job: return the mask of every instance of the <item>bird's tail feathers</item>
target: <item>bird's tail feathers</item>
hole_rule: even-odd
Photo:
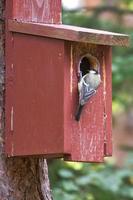
[[[79,104],[75,115],[75,120],[78,121],[80,120],[80,117],[83,107],[84,106]]]

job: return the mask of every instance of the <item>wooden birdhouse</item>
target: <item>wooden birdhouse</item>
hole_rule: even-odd
[[[20,0],[11,0],[7,2],[6,15],[6,98],[5,107],[6,109],[5,122],[6,129],[5,134],[5,139],[6,147],[5,151],[8,156],[38,156],[42,155],[47,158],[52,157],[62,157],[66,160],[88,162],[102,162],[105,156],[110,156],[112,152],[111,117],[112,99],[111,64],[112,60],[111,56],[112,52],[111,47],[116,45],[127,46],[128,42],[128,36],[126,35],[65,25],[61,24],[60,18],[61,16],[61,0],[22,0],[20,5]],[[75,121],[75,114],[78,103],[78,79],[79,73],[85,74],[92,69],[98,69],[102,80],[96,92],[85,105],[79,121]]]

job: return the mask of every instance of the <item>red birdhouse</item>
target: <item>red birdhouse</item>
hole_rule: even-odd
[[[110,156],[112,152],[111,119],[112,96],[111,85],[111,45],[127,46],[128,42],[128,36],[126,35],[107,32],[65,25],[60,24],[60,20],[61,4],[60,0],[42,0],[40,1],[22,0],[20,5],[20,0],[11,0],[8,4],[6,10],[7,21],[6,26],[6,102],[5,106],[6,110],[5,122],[6,126],[5,138],[6,146],[6,154],[9,156],[27,156],[42,155],[47,158],[52,157],[62,157],[66,160],[74,161],[93,162],[102,162],[105,156]],[[101,76],[101,83],[97,90],[96,94],[91,97],[84,107],[79,121],[75,120],[75,114],[78,104],[79,95],[78,90],[79,72],[85,74],[91,69],[98,70]]]

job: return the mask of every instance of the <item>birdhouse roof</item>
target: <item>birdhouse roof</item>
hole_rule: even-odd
[[[59,39],[64,40],[80,42],[95,44],[103,45],[118,46],[128,46],[129,44],[129,36],[124,34],[116,33],[105,31],[92,29],[79,27],[67,25],[59,24],[50,24],[36,23],[22,22],[18,22],[14,20],[9,20],[9,30],[14,32],[18,32],[28,34],[42,36]]]

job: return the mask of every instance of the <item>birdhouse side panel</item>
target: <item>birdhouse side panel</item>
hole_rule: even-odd
[[[64,70],[63,66],[64,62],[64,42],[59,40],[39,37],[34,36],[30,35],[19,34],[15,33],[17,34],[13,34],[13,46],[12,50],[13,54],[13,59],[11,65],[12,70],[13,78],[12,84],[10,88],[13,92],[8,94],[8,88],[7,91],[6,96],[8,100],[6,103],[6,107],[8,107],[8,103],[9,99],[12,99],[12,104],[8,110],[6,114],[6,119],[10,119],[11,123],[5,124],[9,127],[5,130],[12,130],[6,134],[7,141],[6,144],[8,150],[10,150],[6,153],[10,156],[41,155],[46,155],[48,158],[50,154],[58,157],[64,153],[64,129],[63,120],[64,116],[63,112],[64,98]],[[10,81],[7,77],[7,87],[8,87]],[[8,140],[11,134],[11,141]],[[10,66],[7,70],[9,71]]]
[[[112,47],[108,46],[103,46],[101,47],[103,50],[103,62],[102,66],[103,68],[104,80],[103,84],[104,88],[104,104],[105,114],[104,118],[105,132],[104,136],[105,152],[105,156],[111,156],[112,154]]]

